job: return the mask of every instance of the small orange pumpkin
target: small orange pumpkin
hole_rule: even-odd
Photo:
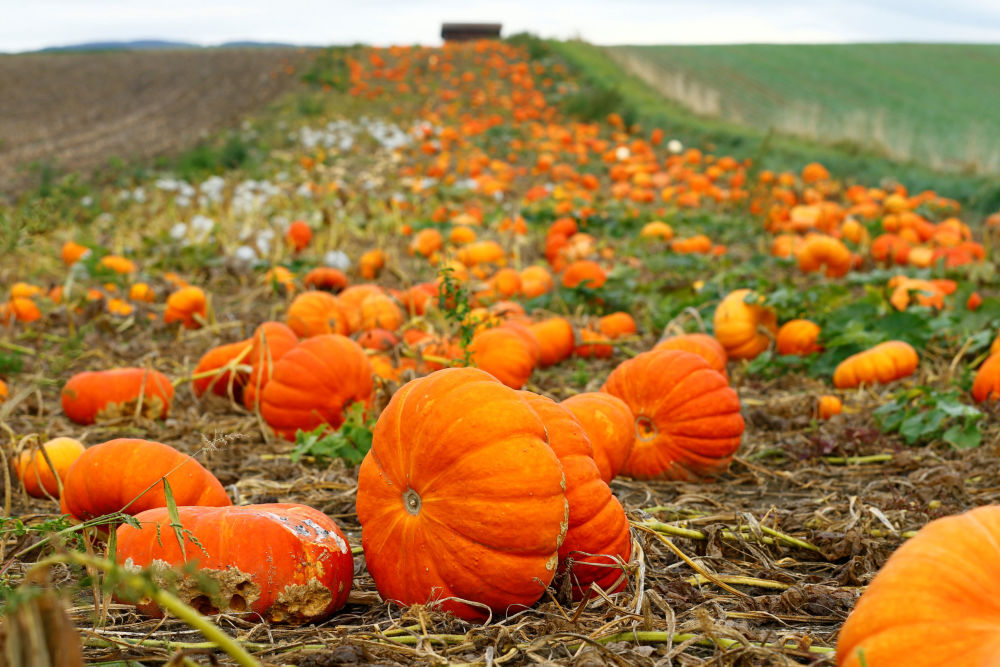
[[[519,389],[527,382],[534,367],[532,351],[519,334],[507,328],[490,328],[474,335],[470,348],[475,366],[495,377],[508,387]]]
[[[918,353],[908,343],[896,340],[883,343],[849,357],[840,363],[835,370],[833,378],[834,384],[839,389],[856,387],[863,383],[888,383],[911,375],[917,368],[919,361]]]
[[[817,408],[819,419],[828,420],[834,416],[842,413],[843,408],[841,400],[837,396],[831,395],[824,395],[819,398]]]
[[[562,277],[562,286],[569,288],[574,288],[582,285],[590,289],[598,289],[604,285],[607,279],[607,275],[601,266],[592,260],[578,260],[566,267]]]
[[[541,348],[540,366],[552,366],[567,358],[573,353],[575,346],[575,337],[572,325],[567,319],[559,317],[553,317],[531,325],[530,329],[538,341]]]
[[[769,347],[771,338],[778,332],[776,312],[760,305],[761,297],[749,303],[745,300],[752,295],[750,289],[740,289],[732,292],[726,296],[716,309],[714,316],[714,330],[715,336],[725,349],[729,358],[740,359],[753,359]]]
[[[17,475],[24,485],[28,495],[38,498],[50,496],[58,498],[60,494],[57,479],[65,480],[70,467],[85,451],[84,445],[77,440],[66,437],[58,437],[45,443],[35,450],[26,449],[22,451],[17,461],[16,470]],[[50,468],[44,454],[40,451],[43,447],[56,471]]]
[[[333,292],[337,292],[345,288],[349,285],[349,280],[343,272],[336,268],[324,267],[316,267],[308,272],[303,279],[304,285],[308,288],[316,290],[323,290]]]
[[[164,322],[168,324],[179,321],[186,329],[196,329],[202,326],[205,318],[207,305],[205,293],[201,288],[194,286],[188,286],[173,292],[167,299],[164,315]]]
[[[972,389],[972,395],[977,402],[983,402],[988,400],[995,401],[1000,401],[1000,353],[994,353],[984,361],[977,371]]]
[[[303,338],[324,334],[338,334],[345,335],[348,331],[347,319],[336,297],[324,291],[307,291],[297,296],[289,306],[286,315],[286,322],[291,329],[298,337]]]
[[[776,346],[779,354],[787,355],[807,356],[823,349],[817,342],[821,330],[819,326],[807,319],[796,319],[787,322],[780,328],[777,335]]]

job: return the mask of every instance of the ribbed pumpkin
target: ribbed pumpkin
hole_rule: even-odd
[[[778,332],[776,344],[779,355],[791,355],[806,356],[822,350],[817,341],[821,330],[818,325],[808,319],[794,319],[783,324]]]
[[[667,337],[656,344],[653,350],[677,350],[689,352],[700,356],[715,370],[728,379],[726,366],[728,359],[725,349],[717,339],[707,334],[701,333],[688,333]]]
[[[726,351],[729,358],[736,359],[753,359],[769,346],[771,338],[767,332],[772,336],[777,334],[777,321],[775,312],[756,303],[748,303],[744,300],[752,294],[749,289],[738,289],[726,296],[716,309],[714,316],[714,335]]]
[[[483,620],[491,613],[500,617],[536,603],[556,573],[559,547],[567,531],[568,512],[561,464],[547,442],[545,426],[526,400],[485,372],[470,368],[445,369],[403,385],[394,395],[376,423],[372,448],[361,465],[357,495],[357,513],[361,524],[366,564],[383,599],[417,605],[440,600],[442,608],[468,620]]]
[[[683,480],[714,476],[725,471],[738,447],[745,424],[740,412],[740,403],[736,393],[719,373],[711,369],[702,357],[687,352],[672,350],[654,350],[625,361],[612,372],[602,390],[621,398],[629,407],[635,419],[636,439],[622,473],[639,479],[667,478]]]
[[[864,383],[888,383],[911,375],[918,366],[919,358],[912,346],[902,341],[888,341],[851,356],[840,363],[835,370],[833,378],[834,384],[837,388],[852,388]]]
[[[635,439],[635,429],[634,418],[628,406],[620,398],[604,392],[587,392],[574,395],[562,401],[561,405],[570,410],[584,428],[593,448],[594,459],[603,480],[608,484],[620,472],[631,452]]]
[[[354,402],[361,402],[370,408],[373,397],[373,370],[363,349],[353,340],[339,335],[329,334],[308,338],[286,354],[276,363],[270,380],[261,395],[260,412],[266,423],[279,435],[293,441],[297,430],[310,431],[324,423],[336,430],[344,421],[343,410]]]
[[[972,389],[973,398],[978,402],[983,402],[988,400],[995,401],[1000,401],[1000,353],[994,353],[980,366],[977,372]]]
[[[196,563],[197,576],[214,582],[218,588],[208,595],[189,574],[176,583],[178,596],[204,614],[254,612],[270,622],[303,623],[322,620],[345,605],[351,588],[354,562],[348,542],[335,522],[317,509],[297,504],[263,504],[225,507],[178,507],[178,514],[185,531],[183,550],[172,528],[167,508],[151,509],[137,514],[141,529],[123,523],[117,530],[117,560],[127,568],[153,567],[155,575],[166,566],[182,567],[187,563]],[[139,601],[138,607],[147,614],[159,616],[161,612],[151,600]]]
[[[521,392],[541,419],[548,434],[548,442],[561,463],[565,478],[566,496],[569,506],[569,522],[567,534],[559,550],[560,573],[570,577],[575,598],[580,600],[592,583],[609,592],[620,590],[625,584],[622,569],[615,566],[619,559],[624,563],[628,562],[631,552],[631,541],[628,521],[621,505],[601,476],[593,457],[593,449],[584,427],[567,408],[545,397],[529,392]]]
[[[377,285],[368,283],[353,285],[345,289],[339,294],[338,299],[347,321],[348,332],[352,333],[361,329],[363,320],[362,309],[362,304],[370,297],[384,294],[383,289]]]
[[[349,280],[343,272],[336,268],[324,267],[316,267],[308,272],[303,279],[303,284],[308,288],[315,290],[324,290],[334,292],[340,291],[349,285]]]
[[[540,343],[534,333],[531,329],[529,324],[524,321],[512,319],[508,319],[500,325],[503,328],[508,329],[519,335],[529,351],[533,365],[537,365],[541,360],[541,356],[542,352]]]
[[[201,288],[194,286],[186,286],[169,295],[166,302],[166,308],[163,319],[165,323],[181,322],[186,329],[196,329],[201,327],[206,315],[207,302],[205,293]]]
[[[233,373],[229,370],[221,370],[235,360],[245,363],[253,344],[249,339],[242,341],[218,346],[209,350],[199,361],[193,372],[196,377],[214,371],[219,371],[218,373],[195,378],[192,382],[192,388],[195,395],[201,397],[207,390],[221,397],[228,396],[231,384],[234,398],[240,400],[243,388],[249,377],[249,373],[241,371]]]
[[[226,506],[232,504],[220,482],[195,459],[165,444],[139,439],[122,438],[113,440],[88,448],[72,465],[66,474],[60,505],[62,511],[81,521],[122,510],[127,505],[126,513],[133,515],[144,510],[166,506],[164,487],[157,481],[166,476],[177,505]]]
[[[265,322],[256,329],[251,339],[253,347],[246,358],[252,369],[244,388],[243,397],[244,406],[250,410],[256,410],[259,402],[258,397],[270,380],[275,364],[286,354],[298,345],[298,338],[292,329],[279,322]]]
[[[337,298],[326,291],[308,291],[297,296],[290,305],[286,314],[286,322],[291,329],[300,339],[325,334],[339,334],[344,335],[348,333],[348,326],[347,319]]]
[[[360,310],[361,319],[358,328],[364,330],[375,328],[381,328],[394,331],[400,328],[405,320],[404,314],[395,300],[387,294],[374,294],[369,296],[361,303]]]
[[[18,477],[22,482],[28,495],[39,498],[44,498],[48,496],[59,498],[59,485],[55,476],[64,481],[70,467],[85,451],[84,445],[77,440],[66,437],[59,437],[46,442],[37,449],[24,449],[17,460],[15,470]],[[46,453],[54,468],[55,472],[46,459]],[[45,454],[41,453],[44,447]]]
[[[997,608],[1000,576],[1000,506],[990,505],[931,521],[896,550],[868,586],[841,630],[837,644],[837,666],[845,667],[904,665],[908,667],[981,666],[1000,664],[1000,612]]]
[[[62,408],[67,417],[76,423],[88,425],[100,420],[133,416],[141,397],[141,415],[148,418],[165,418],[169,411],[174,394],[172,383],[164,374],[157,371],[139,368],[120,368],[109,370],[78,373],[69,379],[61,391]]]
[[[534,334],[540,345],[541,349],[540,365],[544,367],[556,364],[570,356],[573,352],[575,345],[575,335],[571,324],[567,319],[559,317],[553,317],[534,324],[529,327]]]
[[[470,346],[473,361],[477,367],[489,373],[509,387],[519,390],[527,382],[534,367],[534,361],[531,349],[518,333],[506,328],[491,328],[475,335]]]
[[[799,268],[806,273],[816,272],[825,267],[825,276],[830,277],[842,277],[848,273],[852,264],[852,256],[850,250],[839,240],[830,236],[819,234],[812,234],[807,237],[805,243],[796,250],[796,257]]]

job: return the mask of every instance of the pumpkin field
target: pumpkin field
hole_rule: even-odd
[[[956,194],[843,169],[843,165],[694,143],[682,125],[651,124],[558,47],[522,37],[430,47],[349,47],[305,50],[279,75],[297,80],[283,98],[248,105],[239,123],[161,160],[56,177],[0,206],[0,438],[4,442],[3,515],[0,519],[1,665],[531,665],[987,665],[1000,663],[994,612],[1000,561],[1000,215]]]

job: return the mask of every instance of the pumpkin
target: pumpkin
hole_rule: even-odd
[[[225,368],[234,361],[238,363],[246,359],[252,347],[250,339],[234,343],[218,346],[209,350],[199,361],[193,372],[192,388],[195,395],[201,397],[207,390],[219,396],[225,397],[229,395],[231,385],[234,398],[240,400],[243,388],[250,374],[242,370],[234,372]],[[220,371],[211,375],[204,375],[213,371]]]
[[[375,279],[378,276],[385,264],[385,253],[380,249],[376,248],[363,253],[359,259],[359,272],[362,277],[367,280]]]
[[[164,322],[168,324],[179,321],[185,329],[198,329],[203,325],[207,307],[205,293],[200,287],[188,286],[180,289],[169,295],[166,302],[166,309],[164,313]]]
[[[71,241],[66,241],[61,248],[61,257],[64,263],[68,266],[74,264],[86,256],[90,253],[90,249],[85,246]]]
[[[628,405],[618,397],[602,392],[585,392],[566,398],[561,404],[571,412],[581,424],[586,432],[593,448],[593,456],[602,479],[607,483],[617,476],[627,460],[635,440],[635,429],[634,418]]]
[[[349,285],[349,280],[345,274],[339,269],[327,267],[316,267],[308,272],[303,279],[303,282],[306,287],[314,290],[324,290],[332,292],[337,292],[345,288]]]
[[[567,408],[545,397],[529,392],[521,392],[542,422],[548,434],[548,442],[561,464],[565,478],[566,498],[569,505],[569,521],[566,536],[559,549],[560,573],[570,577],[574,598],[581,599],[593,582],[606,591],[617,591],[624,587],[625,581],[620,568],[613,567],[619,560],[627,564],[631,553],[631,541],[628,521],[621,505],[601,476],[593,456],[593,449],[584,427]]]
[[[636,436],[632,450],[621,472],[638,479],[692,479],[714,476],[725,471],[739,446],[744,424],[737,395],[725,379],[698,355],[676,350],[655,350],[641,354],[622,363],[610,375],[601,390],[623,399],[633,414]]]
[[[571,324],[567,319],[559,317],[553,317],[531,325],[528,327],[535,335],[541,348],[540,365],[544,367],[553,365],[567,358],[573,353],[575,346],[575,335]]]
[[[405,320],[403,312],[392,297],[382,293],[369,296],[361,303],[360,312],[361,319],[360,324],[356,329],[364,330],[376,328],[386,329],[392,331],[400,328]]]
[[[805,273],[817,272],[825,266],[825,276],[830,277],[843,277],[850,271],[853,261],[851,251],[839,240],[830,236],[819,234],[812,234],[807,237],[805,242],[796,250],[796,258],[799,268]]]
[[[818,399],[817,410],[819,419],[827,420],[836,415],[841,414],[843,408],[841,400],[837,396],[829,395],[823,395]]]
[[[466,620],[483,620],[491,614],[505,615],[531,605],[541,597],[556,573],[559,547],[567,531],[568,513],[562,467],[547,441],[545,426],[524,397],[504,386],[489,374],[473,368],[446,369],[407,383],[394,394],[375,425],[372,447],[361,465],[357,493],[357,506],[367,567],[382,598],[409,605],[439,602],[442,608]]]
[[[508,387],[519,389],[527,382],[535,365],[530,347],[519,334],[509,329],[497,327],[485,330],[475,334],[469,347],[474,365],[492,375]]]
[[[569,288],[575,288],[582,285],[590,289],[598,289],[603,286],[606,281],[607,276],[602,267],[594,261],[588,260],[578,260],[566,267],[562,277],[562,286]]]
[[[503,299],[507,299],[519,295],[522,290],[522,284],[520,275],[515,269],[509,268],[502,268],[490,280],[489,285],[489,289],[485,291],[484,297],[488,300]]]
[[[529,325],[522,321],[513,319],[507,319],[500,326],[505,329],[510,330],[519,335],[529,351],[532,361],[533,366],[537,365],[541,359],[541,345]]]
[[[224,507],[178,507],[179,520],[184,529],[183,548],[174,530],[166,507],[150,509],[136,515],[140,528],[123,523],[117,530],[117,560],[129,569],[153,567],[154,579],[163,579],[175,585],[179,598],[204,614],[254,612],[269,622],[304,623],[322,620],[345,605],[352,585],[354,562],[347,540],[335,522],[317,509],[297,504],[262,504]],[[187,574],[179,580],[163,576],[164,569],[184,567],[188,563],[196,564],[197,575]],[[137,602],[140,611],[155,616],[163,614],[149,599]],[[206,578],[217,585],[210,595],[203,590],[194,577]]]
[[[605,336],[612,339],[633,335],[637,334],[637,326],[633,317],[629,314],[625,312],[616,312],[600,318],[598,324],[599,331]]]
[[[132,284],[129,290],[129,299],[133,301],[139,301],[149,303],[155,302],[156,297],[154,291],[147,283],[141,282]]]
[[[290,329],[300,338],[307,338],[312,336],[331,333],[345,335],[348,331],[347,319],[336,297],[324,291],[307,291],[297,296],[289,306],[286,315],[286,322]]]
[[[437,229],[431,228],[427,228],[419,231],[413,238],[408,248],[409,254],[418,254],[427,257],[440,250],[444,242],[442,235]]]
[[[360,346],[366,349],[382,351],[390,350],[398,344],[399,340],[394,333],[385,329],[374,328],[366,331],[357,337],[357,341]]]
[[[297,430],[310,431],[325,423],[333,429],[339,428],[344,420],[343,410],[354,402],[361,402],[370,408],[373,400],[373,370],[363,349],[351,339],[335,334],[328,334],[307,339],[291,350],[275,363],[270,380],[261,392],[260,411],[265,422],[280,436],[293,441]]]
[[[1000,353],[994,353],[980,366],[976,374],[972,389],[972,395],[977,402],[983,402],[988,400],[995,401],[1000,401]]]
[[[353,285],[343,290],[337,298],[347,320],[348,334],[361,329],[362,319],[362,305],[369,297],[383,294],[383,289],[376,285],[364,283],[366,284]]]
[[[608,344],[609,338],[602,334],[589,329],[581,329],[579,332],[580,342],[574,347],[573,355],[584,358],[610,358],[614,352],[613,346]]]
[[[268,383],[273,373],[274,365],[286,354],[300,343],[293,330],[279,322],[265,322],[256,329],[251,339],[252,347],[247,358],[252,368],[243,391],[243,404],[249,410],[256,410],[259,402],[259,396]]]
[[[83,453],[85,449],[82,443],[77,440],[66,437],[59,437],[44,443],[39,449],[22,451],[16,463],[16,474],[22,482],[28,495],[38,498],[59,497],[59,483],[55,477],[65,480],[68,469]],[[50,466],[40,448],[44,449],[55,470]]]
[[[3,403],[9,396],[9,391],[7,386],[5,382],[0,378],[0,403]]]
[[[61,403],[64,412],[69,419],[79,424],[88,425],[97,421],[132,416],[141,402],[140,414],[146,418],[163,419],[168,414],[174,394],[174,389],[170,381],[164,374],[154,370],[138,368],[120,368],[109,370],[77,373],[65,384],[61,393]]]
[[[749,289],[740,289],[732,292],[726,296],[716,309],[714,316],[714,333],[717,340],[722,344],[729,358],[740,359],[753,359],[769,346],[771,337],[777,334],[777,320],[774,310],[758,305],[762,298],[755,298],[751,304],[745,300],[752,295]]]
[[[60,505],[61,511],[81,521],[120,511],[133,515],[148,509],[167,506],[162,478],[166,477],[177,505],[226,506],[232,504],[220,482],[194,458],[162,443],[138,439],[120,438],[90,447],[71,465],[65,477]]]
[[[506,262],[506,255],[502,247],[496,241],[488,240],[476,241],[468,244],[459,249],[457,256],[458,260],[467,267],[471,267],[482,264],[489,264],[504,265]]]
[[[1000,574],[1000,506],[990,505],[931,521],[895,551],[865,590],[840,632],[837,644],[837,667],[900,665],[908,667],[936,667],[942,665],[1000,665],[996,611],[997,582]],[[941,637],[936,641],[927,641],[931,637]]]
[[[817,340],[821,331],[820,327],[812,321],[805,319],[796,319],[787,322],[779,329],[776,341],[777,352],[781,355],[789,355],[806,356],[821,351],[822,347],[817,344]]]
[[[554,282],[551,274],[546,268],[537,265],[527,267],[520,272],[521,284],[521,293],[525,298],[530,299],[538,297],[551,291],[554,285]]]
[[[679,350],[694,353],[706,360],[709,366],[728,379],[726,366],[728,359],[726,352],[717,339],[707,334],[699,333],[688,333],[667,337],[661,340],[653,349],[658,350]]]
[[[916,350],[906,342],[895,340],[877,345],[870,349],[848,357],[836,367],[833,378],[835,387],[842,389],[856,387],[863,383],[888,383],[909,376],[916,370],[919,360]]]
[[[308,246],[312,239],[312,231],[308,224],[302,220],[295,220],[288,228],[285,235],[286,240],[296,253],[300,252]]]
[[[674,235],[672,227],[668,224],[662,221],[653,221],[644,225],[640,232],[640,237],[645,238],[658,238],[664,241],[668,241],[672,239]]]

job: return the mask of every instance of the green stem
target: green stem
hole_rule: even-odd
[[[699,637],[699,635],[650,631],[627,631],[595,639],[597,643],[605,644],[623,641],[630,641],[654,643],[682,643]],[[733,639],[719,638],[712,639],[704,638],[693,642],[699,645],[708,646],[716,646],[725,649],[743,645],[743,643]],[[790,650],[796,650],[799,648],[793,644],[769,645],[762,642],[749,642],[750,645],[758,647],[772,647]],[[809,646],[808,652],[816,654],[833,654],[835,649],[821,646]]]
[[[877,455],[857,456],[853,456],[843,457],[835,456],[819,457],[823,462],[835,465],[852,465],[887,462],[892,461],[894,457],[892,454],[875,454]]]

